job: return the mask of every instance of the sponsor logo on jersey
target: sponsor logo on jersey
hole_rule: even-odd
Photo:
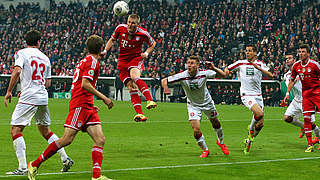
[[[140,39],[140,37],[138,35],[136,38],[136,41],[139,41]]]
[[[94,70],[89,70],[88,73],[91,77],[92,76],[94,75]]]
[[[303,67],[302,72],[305,72],[305,68],[304,69]]]

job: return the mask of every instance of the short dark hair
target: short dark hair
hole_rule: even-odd
[[[287,55],[291,55],[295,57],[296,57],[297,53],[294,49],[291,49],[287,50],[288,51],[284,54]]]
[[[309,52],[310,54],[310,49],[308,44],[300,44],[299,47],[299,49],[306,49],[308,54]]]
[[[257,52],[257,46],[254,44],[249,44],[245,47],[252,47],[253,51],[256,52]]]
[[[188,58],[190,59],[195,60],[200,63],[200,58],[197,56],[193,55]]]
[[[41,38],[41,33],[39,31],[35,30],[32,30],[28,31],[25,35],[26,44],[30,46],[37,46],[38,44],[38,42]]]
[[[87,39],[86,44],[87,48],[89,53],[92,54],[100,54],[101,52],[101,48],[103,47],[104,43],[103,39],[100,36],[96,35],[92,35]]]

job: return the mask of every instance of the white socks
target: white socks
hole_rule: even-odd
[[[21,136],[19,137],[13,141],[13,144],[16,154],[19,164],[19,169],[25,169],[27,168],[26,153],[26,146],[23,136]]]
[[[68,157],[64,149],[65,148],[62,148],[57,151],[57,152],[60,156],[62,161],[65,161]],[[51,135],[52,136],[48,139],[48,143],[50,144],[55,141],[59,139],[56,134],[55,134]]]
[[[220,144],[223,144],[223,139],[224,137],[222,127],[218,128],[220,129],[214,129],[215,131]]]
[[[292,124],[301,128],[302,129],[304,129],[304,123],[300,121],[300,120],[295,117],[293,117],[293,119],[291,123]]]
[[[202,135],[197,141],[199,146],[200,146],[201,149],[207,151],[208,149],[208,148],[205,142],[204,136]]]

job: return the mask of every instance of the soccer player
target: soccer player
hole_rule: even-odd
[[[8,102],[11,103],[12,91],[20,77],[21,87],[21,93],[17,104],[11,119],[11,128],[10,132],[12,137],[14,147],[19,164],[19,168],[11,172],[7,172],[8,175],[27,175],[26,146],[24,138],[22,134],[23,131],[26,126],[31,124],[32,119],[34,116],[40,134],[50,143],[51,143],[59,138],[50,130],[49,126],[51,122],[50,117],[50,113],[48,107],[48,93],[46,89],[51,83],[51,67],[49,58],[39,50],[41,36],[40,31],[32,30],[25,33],[25,39],[27,47],[16,52],[15,55],[15,66],[11,76],[10,82],[4,100],[5,106],[8,107]],[[61,157],[62,162],[62,170],[60,171],[66,172],[74,163],[67,155],[63,148],[58,151],[58,152]]]
[[[224,137],[222,127],[217,117],[218,113],[215,106],[211,96],[207,88],[206,83],[208,78],[214,78],[218,73],[218,76],[225,76],[225,73],[220,69],[215,67],[213,63],[207,62],[205,64],[210,70],[199,70],[200,61],[198,56],[190,56],[187,61],[187,70],[169,77],[162,80],[162,85],[164,89],[165,94],[170,94],[170,90],[168,87],[168,83],[179,83],[183,88],[187,97],[187,104],[189,119],[189,121],[194,133],[194,137],[202,150],[201,158],[206,158],[210,153],[210,152],[205,142],[205,138],[200,129],[200,122],[202,115],[203,111],[210,121],[215,132],[218,138],[216,142],[217,144],[222,150],[224,154],[228,155],[229,151],[223,140]]]
[[[313,126],[311,122],[311,117],[315,114],[316,110],[320,108],[320,96],[319,98],[320,90],[320,64],[316,61],[310,59],[310,50],[308,45],[304,44],[299,46],[298,53],[299,57],[299,61],[293,64],[291,75],[291,77],[284,100],[285,102],[289,97],[289,93],[294,85],[294,81],[298,75],[300,79],[302,84],[302,103],[304,119],[304,130],[307,140],[308,146],[305,152],[313,152],[312,132]]]
[[[297,77],[292,88],[292,89],[294,93],[294,98],[293,100],[288,107],[284,115],[284,121],[293,125],[301,128],[301,132],[300,133],[299,138],[302,138],[304,135],[304,123],[299,120],[299,119],[303,113],[302,104],[302,85],[299,77]],[[286,84],[288,87],[291,77],[291,70],[293,65],[296,61],[294,52],[290,52],[286,54],[286,63],[287,65],[290,69],[289,70],[284,76]],[[318,139],[320,135],[320,131],[318,127],[314,124],[315,120],[315,116],[313,113],[311,116],[311,121],[314,133]]]
[[[72,143],[73,140],[78,132],[79,131],[87,132],[93,140],[94,144],[92,150],[93,171],[92,180],[106,180],[110,179],[101,175],[101,168],[103,156],[103,149],[105,141],[105,137],[102,131],[101,122],[97,113],[100,108],[93,106],[93,94],[104,101],[103,102],[107,105],[110,110],[113,106],[113,102],[103,94],[96,90],[96,84],[99,74],[99,61],[97,60],[103,48],[104,42],[100,36],[92,35],[87,39],[86,43],[88,51],[88,55],[78,63],[74,75],[71,90],[71,99],[69,105],[69,113],[64,125],[65,129],[64,134],[61,138],[51,143],[36,160],[28,163],[28,176],[30,180],[34,180],[38,169],[42,163],[56,153],[59,149]]]
[[[147,85],[140,77],[144,65],[144,61],[152,51],[156,45],[155,41],[145,29],[139,26],[140,21],[140,17],[136,14],[132,14],[128,16],[127,24],[121,24],[117,26],[115,30],[110,39],[109,39],[105,48],[104,55],[110,49],[118,38],[120,38],[120,54],[118,58],[118,64],[119,76],[121,80],[129,90],[131,101],[135,110],[137,114],[133,119],[137,122],[142,122],[147,120],[147,117],[143,115],[141,105],[141,101],[140,97],[138,93],[138,88],[145,97],[147,101],[147,109],[155,108],[157,105],[153,100]],[[144,41],[150,46],[146,50],[143,54],[141,50]]]
[[[246,48],[246,58],[248,59],[243,60],[239,60],[225,68],[225,72],[227,75],[231,72],[239,71],[239,77],[241,84],[240,91],[241,99],[244,105],[253,112],[253,117],[250,124],[248,128],[248,137],[244,141],[244,153],[248,154],[254,140],[264,126],[264,107],[262,95],[261,90],[261,81],[264,74],[272,79],[273,76],[269,69],[264,62],[257,59],[257,49],[255,45],[248,45]]]

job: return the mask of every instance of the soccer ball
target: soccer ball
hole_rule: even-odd
[[[129,11],[129,7],[127,3],[124,1],[119,1],[115,3],[113,7],[113,11],[115,15],[116,14],[118,16],[122,16],[127,15]]]

